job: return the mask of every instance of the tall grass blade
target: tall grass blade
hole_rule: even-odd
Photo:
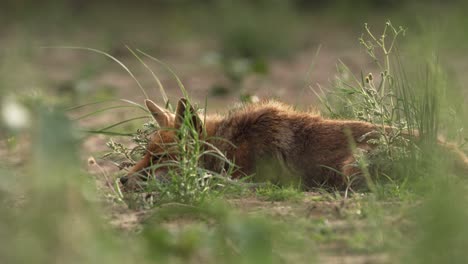
[[[129,68],[123,63],[119,60],[113,56],[103,51],[91,48],[75,46],[50,46],[46,47],[42,47],[44,48],[63,49],[81,50],[94,52],[105,56],[111,59],[115,62],[119,64],[133,79],[137,84],[146,99],[150,99],[149,98],[145,90],[141,84]]]
[[[159,88],[160,93],[162,96],[164,101],[164,105],[167,105],[169,102],[169,100],[165,90],[160,80],[151,68],[137,55],[130,47],[126,46],[126,47],[132,54],[134,56],[139,60],[142,64],[151,74],[153,78],[156,82]],[[173,109],[168,109],[171,110]]]
[[[178,84],[179,87],[184,96],[188,98],[188,93],[179,77],[177,75],[172,69],[171,67],[162,61],[142,51],[138,49],[136,51],[142,54],[148,58],[154,61],[155,61],[161,65],[172,74]]]

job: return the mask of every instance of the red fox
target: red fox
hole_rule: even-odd
[[[287,105],[273,100],[247,104],[232,110],[226,116],[210,115],[204,117],[204,123],[186,99],[182,98],[178,103],[175,114],[159,106],[150,100],[145,100],[146,106],[161,128],[153,134],[145,156],[130,171],[126,176],[121,178],[121,183],[125,186],[131,186],[147,168],[164,160],[175,158],[170,149],[177,140],[177,130],[181,127],[185,117],[189,114],[194,126],[199,131],[201,140],[206,140],[220,151],[239,168],[232,176],[238,178],[247,175],[274,175],[294,178],[302,183],[305,187],[330,186],[336,188],[342,188],[348,185],[347,178],[361,173],[349,142],[354,141],[358,149],[371,150],[376,146],[367,142],[369,138],[378,138],[377,126],[366,122],[345,120],[331,120],[323,118],[318,114],[298,111]],[[447,145],[450,152],[455,154],[456,163],[468,172],[468,159],[458,148]],[[207,157],[203,163],[204,168],[213,171],[219,172],[223,170],[223,165],[215,158]],[[159,168],[154,171],[155,176],[167,174],[167,168]],[[366,136],[366,140],[361,139]]]

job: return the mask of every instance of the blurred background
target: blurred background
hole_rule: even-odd
[[[364,23],[368,23],[375,32],[379,32],[388,19],[396,26],[405,26],[408,35],[400,41],[403,51],[408,54],[436,52],[451,73],[463,82],[468,63],[464,55],[468,35],[465,30],[468,20],[464,14],[468,4],[461,0],[436,1],[373,0],[349,1],[340,0],[328,1],[277,0],[231,1],[227,0],[211,1],[158,0],[136,1],[43,1],[39,4],[34,1],[2,1],[0,12],[0,87],[3,95],[6,91],[17,93],[45,93],[49,100],[58,100],[71,105],[114,97],[130,99],[140,102],[144,98],[133,79],[115,62],[104,56],[87,51],[43,47],[73,46],[97,49],[107,53],[122,61],[136,76],[154,100],[162,102],[159,90],[151,75],[127,48],[138,49],[167,63],[181,79],[189,93],[198,103],[208,99],[211,110],[216,110],[247,96],[256,95],[262,98],[279,98],[286,102],[304,106],[315,103],[315,95],[311,90],[319,86],[328,87],[337,71],[336,66],[340,59],[358,75],[361,70],[365,74],[376,70],[357,38],[362,35]],[[173,77],[160,65],[148,62],[174,102],[181,94]]]
[[[424,179],[420,189],[405,183],[383,188],[384,203],[376,203],[372,193],[357,194],[355,200],[346,205],[339,193],[310,194],[302,205],[263,203],[250,197],[239,203],[240,210],[261,212],[268,222],[250,218],[251,214],[239,216],[222,205],[201,212],[211,220],[204,222],[176,218],[174,222],[150,225],[142,233],[140,224],[149,212],[130,210],[113,188],[115,164],[93,159],[106,153],[109,135],[77,133],[82,129],[96,129],[118,125],[118,133],[133,133],[142,127],[141,111],[111,100],[123,99],[142,104],[145,97],[139,85],[158,103],[165,104],[158,82],[160,80],[172,104],[182,95],[176,79],[167,68],[139,51],[161,60],[172,69],[194,101],[210,112],[223,112],[234,103],[260,98],[276,98],[304,109],[322,107],[316,93],[337,88],[336,82],[350,78],[340,65],[346,65],[355,76],[379,76],[381,70],[358,40],[365,32],[364,23],[376,34],[381,34],[387,21],[407,29],[398,41],[396,54],[405,65],[405,77],[410,81],[417,78],[422,89],[432,86],[419,73],[436,60],[438,65],[426,71],[443,80],[434,81],[433,87],[443,83],[442,117],[452,116],[457,128],[466,123],[468,84],[468,2],[464,0],[314,0],[152,0],[130,1],[52,0],[37,1],[19,0],[2,0],[0,4],[0,115],[0,223],[0,263],[151,263],[161,258],[176,263],[237,263],[270,263],[279,258],[271,247],[285,241],[287,257],[301,257],[303,263],[310,263],[309,255],[319,252],[331,253],[330,264],[349,256],[350,263],[394,262],[389,256],[403,263],[465,263],[468,213],[466,209],[466,186],[457,184],[444,187],[446,178]],[[281,236],[275,241],[276,234],[286,231],[296,238],[301,238],[300,247]],[[275,216],[284,226],[270,224],[270,214]],[[461,127],[451,134],[467,135]],[[106,102],[110,105],[86,105],[95,102]],[[428,196],[425,205],[421,207],[419,202]],[[85,106],[66,112],[72,106]],[[198,221],[200,212],[192,213]],[[118,123],[135,118],[133,122]]]

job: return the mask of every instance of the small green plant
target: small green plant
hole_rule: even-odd
[[[361,44],[380,71],[376,76],[372,73],[357,78],[343,62],[338,65],[339,73],[334,82],[334,89],[325,95],[318,95],[329,116],[336,118],[343,118],[356,119],[375,124],[378,137],[369,140],[365,134],[359,141],[376,145],[372,151],[356,151],[356,166],[369,167],[370,173],[374,179],[379,179],[398,184],[404,183],[409,175],[409,168],[413,173],[418,170],[417,175],[424,175],[425,166],[420,166],[421,157],[425,152],[422,143],[429,144],[429,148],[435,144],[440,124],[440,104],[442,100],[442,91],[446,88],[446,84],[442,80],[440,69],[434,61],[426,62],[427,66],[423,73],[409,77],[398,54],[397,47],[398,38],[404,35],[405,31],[402,27],[397,28],[387,21],[380,36],[375,35],[365,23],[365,32],[359,40]]]
[[[117,142],[111,137],[107,143],[107,146],[111,151],[103,155],[104,159],[118,160],[118,168],[123,169],[128,168],[134,166],[139,158],[146,153],[146,147],[150,141],[150,135],[158,129],[154,122],[148,122],[143,124],[143,128],[136,131],[132,136],[131,140],[135,145],[131,148],[126,147],[124,144]]]

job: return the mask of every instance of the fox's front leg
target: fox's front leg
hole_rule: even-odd
[[[151,165],[152,155],[152,154],[148,152],[127,174],[127,175],[120,178],[120,181],[122,185],[126,188],[131,189],[137,188],[142,178],[145,173],[145,169]]]

